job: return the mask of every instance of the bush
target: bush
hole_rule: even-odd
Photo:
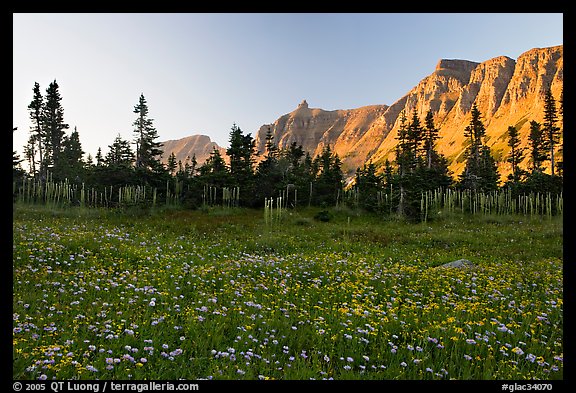
[[[314,217],[315,220],[323,222],[327,222],[331,220],[332,216],[331,213],[327,210],[321,210],[323,211],[319,211]]]

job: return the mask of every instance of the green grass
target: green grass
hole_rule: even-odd
[[[563,379],[563,225],[558,218],[531,219],[521,216],[449,216],[418,224],[366,215],[347,209],[333,210],[330,222],[313,220],[319,209],[288,211],[280,220],[266,226],[263,211],[240,209],[208,209],[204,211],[158,210],[139,212],[84,209],[54,209],[15,205],[13,217],[13,379],[24,379],[250,379]],[[462,257],[474,262],[475,268],[466,270],[438,268],[442,264]]]

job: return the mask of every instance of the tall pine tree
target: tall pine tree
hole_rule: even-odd
[[[545,140],[545,145],[548,150],[548,157],[551,163],[551,173],[554,177],[556,164],[555,159],[555,150],[559,140],[559,134],[560,128],[556,124],[558,121],[558,116],[555,101],[550,88],[548,88],[545,95],[544,110],[544,119],[543,128]]]
[[[481,114],[475,102],[472,107],[470,124],[465,129],[465,136],[468,138],[469,144],[465,152],[466,158],[466,163],[465,168],[460,177],[459,187],[466,189],[470,189],[474,191],[485,192],[495,191],[498,187],[498,176],[497,167],[494,159],[491,154],[489,147],[485,144],[484,139],[486,130],[481,118]]]
[[[30,131],[31,133],[25,149],[25,155],[29,162],[30,173],[35,177],[37,173],[36,163],[39,163],[40,168],[38,168],[41,177],[46,177],[45,169],[42,166],[44,162],[44,143],[45,139],[44,126],[44,100],[40,90],[40,86],[36,81],[33,90],[33,98],[31,102],[28,106],[30,117],[32,124]],[[39,155],[38,162],[36,155],[37,151]]]
[[[531,173],[542,172],[542,167],[543,163],[546,159],[546,146],[543,132],[541,124],[533,120],[530,122],[529,143],[530,149],[530,153]]]
[[[510,151],[507,161],[511,164],[512,172],[509,176],[509,180],[514,183],[520,182],[524,173],[522,169],[520,168],[520,164],[524,158],[523,151],[524,153],[524,149],[520,147],[521,139],[520,139],[518,130],[513,126],[508,126],[508,144]]]
[[[77,129],[76,126],[70,136],[65,136],[62,145],[62,150],[58,172],[60,177],[71,181],[80,182],[84,176],[84,166],[83,158],[84,152],[82,148]]]
[[[156,172],[163,168],[160,158],[163,152],[161,143],[157,142],[158,136],[157,131],[153,125],[153,119],[149,118],[149,111],[146,99],[141,93],[138,104],[134,108],[133,112],[138,115],[133,124],[136,138],[136,160],[135,165],[137,169],[143,169],[146,171],[151,171]]]
[[[43,118],[44,132],[45,155],[44,160],[47,169],[51,167],[57,170],[62,167],[61,156],[65,132],[70,126],[64,122],[64,111],[61,102],[62,98],[59,91],[59,86],[55,79],[49,86],[46,91],[46,100],[44,114]],[[55,178],[59,178],[58,173],[55,173]]]

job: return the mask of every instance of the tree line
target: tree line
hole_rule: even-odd
[[[519,196],[533,191],[558,193],[562,191],[563,166],[557,155],[563,151],[559,143],[563,111],[561,94],[558,108],[549,88],[546,92],[544,102],[544,123],[530,122],[529,146],[522,149],[517,128],[509,125],[507,135],[510,151],[506,161],[513,170],[501,186],[496,162],[487,143],[482,116],[476,105],[472,105],[470,122],[463,130],[466,142],[464,171],[455,179],[450,172],[447,159],[436,149],[440,131],[434,124],[432,111],[428,111],[424,119],[419,119],[415,109],[409,118],[405,112],[401,112],[394,161],[386,160],[380,169],[371,161],[357,169],[351,188],[345,189],[341,160],[327,144],[315,158],[294,142],[286,148],[278,148],[270,128],[267,133],[264,152],[257,151],[255,139],[234,123],[229,133],[228,163],[216,148],[201,166],[194,157],[188,157],[183,164],[172,152],[165,165],[161,159],[164,153],[143,93],[134,107],[133,140],[127,140],[118,135],[108,147],[105,155],[100,147],[95,157],[84,155],[76,127],[68,135],[58,84],[54,79],[42,96],[39,83],[33,85],[33,98],[28,107],[31,122],[30,135],[22,158],[13,152],[13,181],[17,182],[24,178],[32,178],[37,181],[65,181],[95,188],[134,185],[155,187],[161,195],[170,192],[170,184],[178,184],[178,201],[184,207],[197,208],[206,203],[206,189],[215,190],[210,203],[220,204],[226,196],[222,190],[233,189],[237,205],[245,207],[262,207],[266,199],[283,195],[291,206],[333,206],[340,203],[352,203],[368,211],[384,213],[391,212],[408,217],[419,217],[421,196],[427,191],[442,188],[490,192],[506,187]],[[521,169],[520,164],[528,154],[530,165],[528,170]],[[29,164],[27,173],[21,166],[23,160]],[[389,198],[386,204],[381,203],[383,193]],[[354,199],[350,198],[350,190],[354,190]]]

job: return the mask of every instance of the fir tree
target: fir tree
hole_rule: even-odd
[[[233,123],[229,136],[229,147],[226,152],[229,158],[230,173],[234,182],[234,186],[239,187],[241,191],[240,196],[240,203],[245,206],[251,205],[254,191],[254,167],[256,151],[256,142],[249,133],[245,135],[237,125]]]
[[[64,140],[65,132],[70,126],[64,122],[64,111],[61,102],[62,99],[59,90],[59,86],[55,79],[49,86],[46,91],[46,101],[43,119],[43,130],[45,150],[45,155],[44,160],[46,163],[46,168],[52,166],[55,168],[61,168],[60,160],[63,147],[62,145]]]
[[[265,153],[268,159],[269,158],[276,158],[278,150],[277,146],[275,145],[274,138],[273,134],[270,127],[269,128],[268,126],[267,131],[265,138]]]
[[[207,186],[214,187],[218,189],[225,187],[229,187],[231,182],[230,174],[223,158],[219,150],[215,147],[204,164],[199,168],[200,174],[201,182]]]
[[[439,139],[439,130],[435,127],[433,117],[432,111],[430,109],[426,115],[425,121],[424,132],[424,147],[426,158],[427,167],[430,169],[432,165],[432,158],[434,154],[435,150],[435,144],[437,139]]]
[[[560,128],[556,126],[558,118],[555,102],[549,87],[545,94],[544,111],[544,118],[543,129],[545,140],[545,145],[548,150],[548,157],[551,162],[551,173],[553,177],[555,174],[555,150],[558,143]]]
[[[406,134],[407,140],[407,149],[406,153],[410,172],[412,172],[421,165],[420,155],[424,145],[424,131],[422,127],[415,108],[414,107],[411,121],[408,125]]]
[[[176,157],[173,151],[171,153],[168,158],[167,163],[167,169],[170,174],[170,175],[174,175],[178,166],[178,164],[176,161]],[[179,161],[180,165],[181,167],[181,161]]]
[[[96,162],[96,166],[100,166],[104,165],[104,157],[103,157],[101,148],[99,147],[96,154],[95,158]]]
[[[474,103],[471,112],[472,117],[470,123],[465,129],[465,136],[468,138],[469,144],[465,152],[466,158],[466,165],[464,171],[460,177],[460,187],[477,191],[487,192],[496,190],[498,186],[498,178],[497,167],[488,146],[484,144],[485,131],[485,127],[481,119],[481,114],[477,107],[476,103]]]
[[[523,173],[522,169],[520,168],[520,164],[524,158],[523,153],[524,149],[519,146],[521,142],[518,131],[514,126],[508,126],[508,145],[510,148],[510,152],[507,161],[511,164],[512,172],[509,176],[509,180],[513,182],[518,182],[521,180]]]
[[[134,152],[133,152],[129,141],[124,139],[118,134],[111,145],[108,146],[108,152],[104,159],[104,163],[110,168],[116,168],[120,167],[125,168],[131,168],[134,162],[135,158]]]
[[[42,167],[44,161],[44,147],[45,135],[43,126],[44,122],[44,100],[41,93],[39,84],[35,82],[33,90],[33,99],[28,107],[31,121],[32,121],[31,132],[25,151],[26,157],[29,162],[29,166],[31,174],[36,175],[36,152],[39,152],[40,175],[46,177]]]
[[[382,190],[384,186],[383,177],[376,173],[376,166],[370,162],[357,169],[355,177],[355,187],[358,194],[358,202],[360,207],[368,211],[374,212],[378,210],[379,206],[379,200],[378,195]]]
[[[135,164],[137,169],[143,169],[147,171],[158,171],[163,167],[159,157],[162,155],[162,144],[156,141],[158,137],[157,131],[153,125],[153,119],[149,118],[149,111],[146,99],[141,93],[138,104],[134,108],[134,113],[138,115],[133,124],[136,137],[136,162]]]
[[[342,192],[343,186],[343,174],[341,168],[341,161],[337,155],[333,153],[329,145],[326,145],[319,156],[314,159],[315,165],[312,166],[318,168],[315,181],[315,187],[316,191],[315,198],[315,203],[322,206],[327,206],[336,204]]]
[[[546,158],[546,149],[543,132],[541,124],[533,120],[530,123],[529,143],[530,149],[530,153],[531,173],[542,172],[542,165]]]
[[[24,175],[24,171],[22,169],[20,165],[23,160],[24,159],[21,159],[17,152],[18,151],[13,151],[13,180],[14,182],[18,182],[20,178]],[[17,131],[17,127],[13,127],[13,132]]]
[[[83,151],[76,126],[70,136],[65,136],[62,145],[62,154],[57,172],[59,174],[59,178],[79,182],[83,178],[84,172]]]

